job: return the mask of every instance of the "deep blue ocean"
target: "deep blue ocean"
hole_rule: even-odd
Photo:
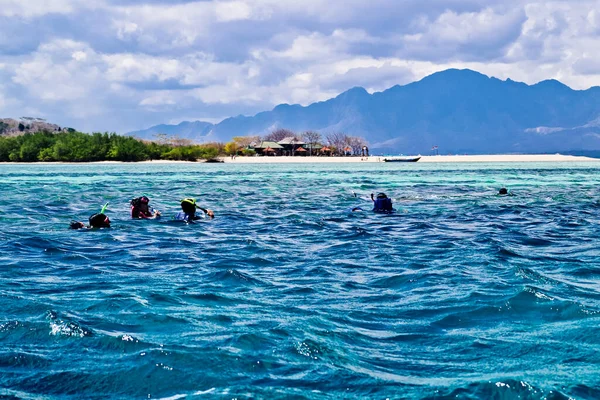
[[[482,399],[600,399],[600,164],[383,164],[251,165],[182,163],[178,164],[128,164],[0,165],[0,398],[72,398],[365,399]],[[200,205],[214,210],[217,218],[188,225],[171,221],[183,197],[195,197]],[[164,216],[158,221],[129,220],[129,199],[145,194]],[[70,219],[85,221],[107,201],[112,229],[69,231]],[[352,206],[372,207],[366,196],[382,191],[393,198],[397,214],[349,213]],[[508,187],[514,196],[496,196],[499,187]]]

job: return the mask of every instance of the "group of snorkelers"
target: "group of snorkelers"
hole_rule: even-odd
[[[174,219],[188,223],[205,218],[196,214],[197,209],[201,211],[212,220],[214,217],[214,211],[198,206],[194,198],[186,198],[180,201],[182,211],[177,214]],[[150,199],[144,195],[130,200],[132,219],[155,219],[160,218],[161,212],[149,206]],[[86,226],[83,222],[76,221],[72,221],[70,225],[70,229],[95,228],[110,228],[111,221],[108,216],[104,213],[108,203],[106,203],[103,207],[100,213],[96,213],[89,217],[89,225]],[[392,200],[385,193],[381,192],[375,196],[372,192],[370,196],[373,203],[373,212],[387,214],[395,212]],[[507,188],[501,188],[498,193],[499,196],[513,195]],[[360,207],[355,207],[350,210],[357,213],[365,210]],[[355,198],[357,193],[354,193]]]
[[[191,223],[204,217],[196,214],[197,209],[201,211],[212,220],[214,217],[214,211],[199,206],[194,198],[185,198],[179,202],[182,210],[177,214],[174,219],[180,221]],[[132,219],[159,219],[162,213],[149,205],[150,200],[146,195],[132,199],[130,202]],[[96,213],[89,217],[89,224],[87,225],[79,221],[72,221],[70,225],[70,229],[99,228],[110,228],[111,222],[109,218],[105,213],[108,203],[106,203],[100,212]],[[392,200],[384,193],[378,193],[376,197],[371,192],[371,199],[373,202],[374,206],[372,211],[378,213],[391,213],[395,211],[393,207]],[[355,207],[351,211],[364,211],[359,207]]]
[[[203,208],[196,204],[195,198],[184,198],[180,203],[182,211],[177,214],[174,219],[188,223],[204,218],[196,213],[197,209],[201,211],[210,218],[214,218],[214,213],[212,210]],[[159,219],[162,213],[149,205],[150,200],[146,195],[132,199],[130,202],[131,208],[131,219]],[[102,208],[100,212],[89,217],[89,225],[85,225],[82,221],[72,221],[70,225],[70,229],[95,228],[110,228],[111,221],[105,213],[108,203],[106,203]]]

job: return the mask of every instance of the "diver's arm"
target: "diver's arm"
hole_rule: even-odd
[[[82,229],[87,228],[85,224],[81,222],[72,220],[70,224],[70,229]]]
[[[213,217],[214,219],[214,212],[212,210],[203,208],[198,206],[196,206],[196,208],[202,211],[212,219]]]
[[[144,219],[149,219],[153,217],[153,215],[150,211],[146,212],[144,211],[140,211],[139,216],[139,218]]]

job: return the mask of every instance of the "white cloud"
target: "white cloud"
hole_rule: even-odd
[[[435,21],[422,20],[418,23],[422,26],[418,32],[406,35],[402,39],[405,48],[398,53],[407,57],[414,57],[425,60],[455,60],[460,59],[471,60],[480,58],[491,59],[502,57],[505,53],[505,48],[511,44],[520,36],[523,23],[527,20],[523,9],[515,9],[505,13],[498,12],[490,7],[479,12],[457,13],[453,11],[447,11],[440,15]]]
[[[171,92],[165,91],[161,91],[163,92],[153,94],[141,100],[139,104],[143,106],[154,106],[173,105],[177,104],[175,94]]]
[[[138,24],[125,20],[113,20],[113,26],[116,30],[117,34],[117,38],[121,40],[126,40],[132,37],[137,31],[138,33],[139,28]]]
[[[278,56],[295,60],[316,60],[325,58],[329,58],[337,52],[339,44],[319,33],[311,33],[313,34],[299,36],[294,40],[289,48],[282,52],[275,52],[270,54],[274,56]]]
[[[52,13],[61,14],[68,14],[74,12],[76,5],[76,1],[72,0],[29,0],[25,1],[21,0],[0,0],[0,16],[11,17],[21,17],[30,18]]]
[[[107,68],[105,78],[110,81],[127,82],[141,82],[153,80],[166,81],[164,80],[175,79],[181,76],[185,67],[178,59],[155,57],[145,55],[124,53],[124,54],[103,55],[102,58]]]
[[[217,2],[215,5],[215,13],[217,21],[223,22],[232,21],[248,19],[251,17],[252,13],[251,7],[247,4],[241,1],[229,1],[227,2]]]
[[[73,53],[72,54],[72,58],[78,61],[85,61],[86,57],[87,59],[87,54],[83,51],[77,51]]]
[[[82,43],[66,40],[58,40],[43,45],[27,60],[15,65],[12,81],[26,88],[31,95],[46,101],[65,100],[79,100],[89,95],[96,82],[101,78],[101,72],[96,66],[93,60],[95,52]],[[88,60],[87,54],[91,55]]]
[[[586,53],[574,63],[573,67],[573,71],[579,74],[584,75],[600,75],[600,59],[588,53]]]
[[[232,0],[157,2],[130,2],[112,5],[110,0],[77,1],[73,0],[0,0],[0,37],[14,37],[19,32],[32,32],[27,42],[0,50],[0,79],[4,101],[1,111],[22,114],[20,106],[40,111],[50,120],[65,119],[100,125],[95,129],[126,129],[198,114],[210,119],[269,108],[279,103],[307,104],[332,97],[354,86],[362,86],[371,91],[383,90],[395,84],[403,84],[447,68],[471,68],[489,75],[532,83],[554,77],[578,89],[600,84],[600,55],[593,50],[600,47],[600,0],[567,1],[487,0],[402,0],[351,0],[335,2],[324,0],[287,1],[279,0]]]

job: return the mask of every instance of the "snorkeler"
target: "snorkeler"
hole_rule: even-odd
[[[100,212],[93,215],[89,217],[89,224],[87,227],[83,222],[77,221],[71,221],[70,226],[71,229],[81,229],[85,228],[89,229],[94,228],[110,228],[110,220],[108,216],[104,214],[105,211],[109,203],[106,203],[102,208]]]
[[[130,201],[131,207],[131,217],[134,219],[154,219],[160,217],[161,213],[149,206],[149,198],[145,196],[135,198]]]
[[[373,201],[374,205],[373,211],[379,213],[391,213],[395,211],[392,203],[392,199],[388,197],[385,193],[378,193],[376,197],[371,192],[371,200]]]
[[[196,200],[193,198],[187,198],[182,200],[181,199],[181,204],[182,212],[180,212],[176,215],[175,219],[184,221],[191,222],[195,220],[202,219],[202,217],[196,215],[196,208],[202,211],[209,217],[214,219],[214,211],[200,207],[196,204]]]
[[[498,194],[500,196],[514,196],[514,193],[509,190],[508,189],[503,187],[499,189]]]

